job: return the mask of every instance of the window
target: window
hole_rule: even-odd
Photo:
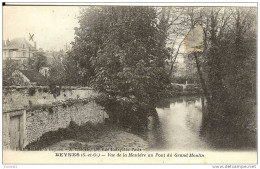
[[[23,56],[24,58],[26,53],[24,52],[23,52]]]

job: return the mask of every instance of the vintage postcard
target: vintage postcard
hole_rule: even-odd
[[[2,5],[3,13],[2,65],[2,134],[3,164],[176,164],[246,164],[248,168],[255,168],[257,163],[257,62],[257,3],[181,3],[159,3],[75,4],[71,3],[41,4],[6,3]]]

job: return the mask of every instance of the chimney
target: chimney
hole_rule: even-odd
[[[37,49],[36,40],[34,43],[34,48]]]

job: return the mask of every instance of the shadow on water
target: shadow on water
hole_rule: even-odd
[[[207,141],[213,145],[215,149],[219,150],[232,151],[236,150],[243,151],[253,151],[257,150],[257,134],[246,129],[240,128],[238,128],[231,123],[227,121],[208,121],[207,116],[203,116],[202,120],[202,124],[200,132],[200,136],[205,138]]]
[[[163,100],[157,105],[156,112],[148,117],[148,124],[147,131],[141,135],[150,143],[150,149],[167,150],[204,150],[202,151],[223,150],[256,150],[256,139],[257,141],[256,133],[251,133],[247,131],[239,130],[232,126],[228,123],[223,121],[219,121],[215,123],[209,123],[206,102],[204,98],[197,96],[185,96],[171,99]]]

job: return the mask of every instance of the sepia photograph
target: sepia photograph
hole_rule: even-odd
[[[43,4],[3,3],[2,9],[2,138],[3,164],[109,164],[233,164],[252,164],[251,169],[257,164],[258,142],[257,95],[257,38],[258,12],[257,3],[246,3],[207,5],[196,3],[183,5],[158,3],[154,4],[72,4],[63,3],[55,4]]]

